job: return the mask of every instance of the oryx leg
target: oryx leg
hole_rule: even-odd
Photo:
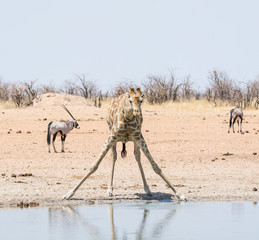
[[[61,135],[62,148],[61,152],[65,152],[64,149],[64,144],[66,137],[66,135]]]
[[[153,159],[149,151],[145,141],[141,133],[140,132],[139,136],[134,136],[134,140],[138,146],[142,149],[143,152],[148,159],[151,164],[152,167],[155,172],[156,173],[164,180],[173,191],[179,200],[184,201],[186,201],[187,200],[184,195],[178,193],[176,190],[163,173],[162,171],[157,164]]]
[[[117,144],[115,143],[112,147],[112,151],[111,156],[112,154],[112,167],[110,181],[108,185],[108,194],[111,198],[113,195],[113,179],[114,175],[115,163],[117,159],[117,155],[116,146]]]
[[[134,141],[134,154],[139,167],[140,172],[141,174],[144,186],[144,190],[147,194],[148,196],[152,196],[152,194],[146,181],[145,175],[143,169],[141,162],[141,156],[140,149],[136,143]]]
[[[230,131],[232,124],[232,114],[230,114],[229,122],[229,126],[228,133],[230,133]]]
[[[109,136],[105,143],[99,156],[98,159],[92,168],[91,167],[87,175],[85,175],[81,181],[76,185],[74,189],[73,189],[63,196],[63,199],[69,199],[74,195],[77,190],[89,176],[93,174],[98,168],[101,162],[109,150],[113,145],[116,141],[116,137],[111,135],[112,136]]]
[[[59,132],[57,132],[53,134],[52,144],[55,152],[57,153],[55,146],[55,143],[54,145],[56,137],[58,133]]]
[[[238,134],[239,132],[239,120],[237,120],[238,128]]]
[[[242,134],[242,119],[241,117],[240,124],[240,131]]]
[[[50,146],[50,140],[48,144],[49,153],[51,153]],[[50,138],[51,140],[51,136],[50,134]]]
[[[236,119],[236,117],[235,117],[232,124],[233,128],[233,133],[235,133],[234,126]]]

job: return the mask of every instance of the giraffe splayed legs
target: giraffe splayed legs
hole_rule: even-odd
[[[108,192],[111,197],[113,193],[113,180],[115,164],[117,159],[117,155],[116,146],[118,141],[123,142],[123,152],[126,152],[125,146],[126,142],[130,141],[134,141],[134,154],[139,167],[143,182],[145,191],[147,195],[151,196],[151,192],[147,184],[142,165],[141,162],[140,148],[148,159],[153,169],[168,185],[173,191],[177,197],[181,201],[185,201],[187,200],[183,195],[179,194],[173,186],[165,176],[162,171],[152,157],[149,151],[146,143],[143,137],[141,132],[141,128],[143,120],[141,109],[141,104],[143,100],[143,95],[138,87],[136,94],[133,89],[117,98],[114,98],[108,111],[107,121],[110,129],[110,134],[96,162],[93,167],[89,170],[88,174],[77,184],[75,188],[70,191],[65,195],[64,195],[63,199],[70,199],[74,195],[77,190],[89,176],[93,174],[98,168],[101,162],[111,147],[112,149],[112,164],[111,177],[108,188]]]

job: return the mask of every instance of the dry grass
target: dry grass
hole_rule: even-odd
[[[8,101],[0,101],[0,110],[9,109],[16,108],[15,104],[11,101],[10,100]]]
[[[143,105],[142,105],[144,109],[167,109],[179,111],[183,110],[188,111],[219,111],[217,110],[225,111],[229,111],[230,109],[236,107],[225,102],[218,103],[217,107],[213,102],[209,102],[205,99],[196,100],[194,99],[188,101],[187,100],[183,101],[174,102],[170,101],[160,104],[151,104],[146,101],[144,101]],[[16,108],[15,104],[11,101],[0,101],[0,110]],[[112,98],[108,98],[102,102],[102,107],[103,109],[107,109],[110,105]],[[246,108],[246,111],[253,111],[256,109],[252,108]],[[90,105],[94,105],[94,101],[88,100],[90,104]]]

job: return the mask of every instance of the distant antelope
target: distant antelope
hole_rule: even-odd
[[[236,108],[231,110],[230,112],[229,127],[228,134],[230,131],[231,125],[233,129],[234,134],[235,133],[234,128],[235,121],[237,121],[238,125],[238,133],[239,131],[239,126],[240,128],[240,132],[242,132],[242,125],[243,117],[243,113],[241,109],[242,108],[236,107]],[[239,124],[240,121],[240,126]]]
[[[73,116],[66,107],[65,105],[61,105],[69,114],[72,118],[72,120],[66,121],[60,120],[62,121],[56,122],[51,122],[48,124],[47,135],[47,141],[49,149],[49,154],[50,152],[51,135],[53,134],[52,144],[53,144],[54,151],[57,152],[54,144],[57,134],[60,133],[61,135],[62,146],[62,150],[60,151],[64,152],[64,144],[67,134],[74,128],[80,129],[79,125]]]

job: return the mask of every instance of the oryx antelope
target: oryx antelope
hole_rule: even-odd
[[[53,135],[52,141],[53,147],[55,152],[57,152],[54,144],[57,134],[60,133],[61,137],[62,145],[62,150],[60,151],[64,152],[64,144],[67,134],[74,128],[80,129],[79,125],[76,120],[70,112],[66,107],[65,105],[61,105],[69,114],[72,118],[72,120],[66,121],[60,120],[62,121],[55,122],[51,122],[48,124],[47,135],[47,141],[49,149],[49,153],[50,151],[51,135]]]
[[[236,107],[236,108],[231,110],[230,112],[229,127],[228,134],[230,131],[231,125],[233,129],[234,134],[235,133],[234,126],[234,125],[237,120],[238,128],[238,133],[239,131],[239,126],[240,128],[240,132],[242,132],[242,125],[243,117],[243,113],[241,109],[242,108]]]

